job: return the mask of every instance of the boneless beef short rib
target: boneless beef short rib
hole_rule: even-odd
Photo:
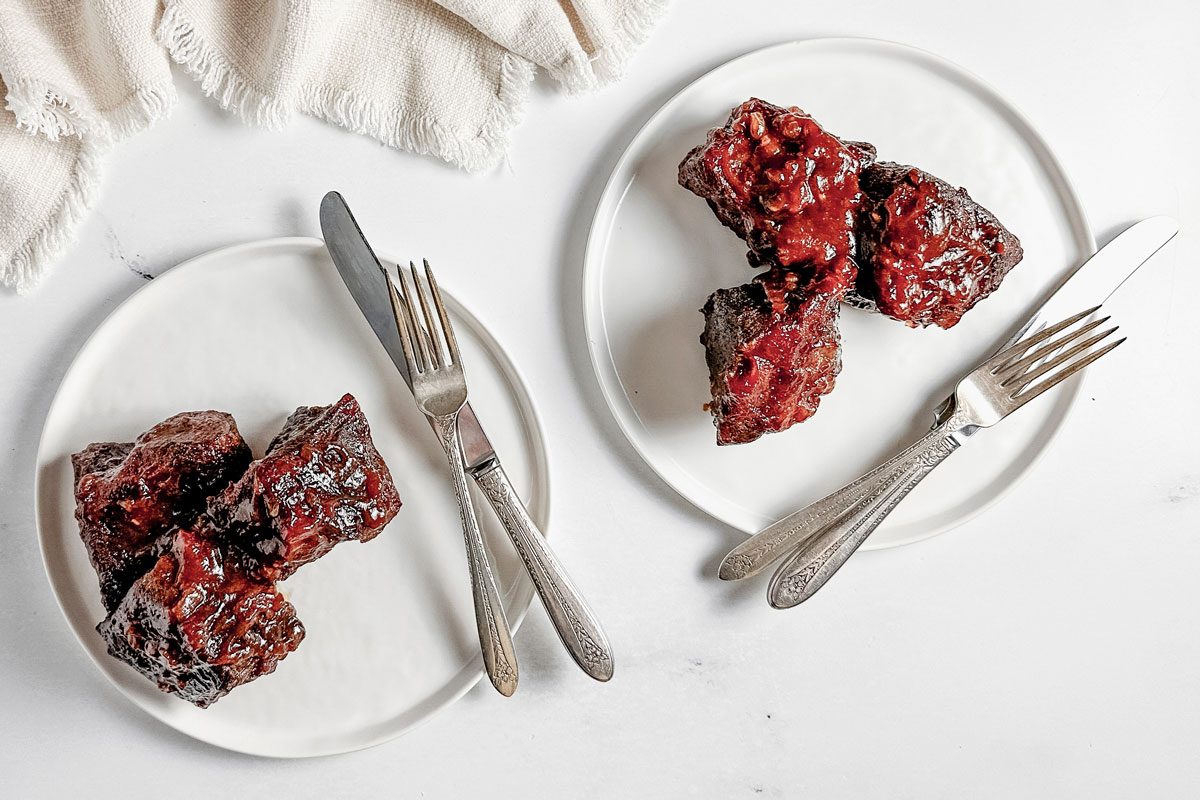
[[[306,633],[292,606],[246,557],[219,544],[203,524],[196,529],[179,529],[170,536],[170,548],[154,562],[152,568],[135,581],[120,603],[97,628],[111,655],[129,664],[163,689],[201,707],[206,707],[237,686],[274,671],[279,661],[298,646]]]
[[[853,254],[853,218],[863,199],[857,178],[863,167],[873,161],[875,150],[870,144],[844,141],[823,129],[812,117],[796,107],[784,108],[753,98],[734,109],[725,125],[709,132],[706,142],[690,151],[679,167],[679,183],[706,200],[719,219],[750,244],[755,259],[785,266],[801,265],[817,269],[837,262]]]
[[[987,210],[971,199],[966,190],[955,187],[915,167],[885,162],[868,166],[860,180],[868,198],[858,225],[859,270],[857,293],[874,303],[880,312],[914,327],[934,325],[950,329],[970,308],[996,290],[1007,273],[1024,257],[1020,242]]]
[[[704,306],[706,352],[719,445],[752,441],[766,432],[782,430],[813,415],[822,394],[831,390],[840,365],[837,306],[840,301],[885,314],[913,326],[953,327],[971,307],[994,291],[1023,254],[1018,239],[963,190],[918,169],[888,162],[876,163],[873,145],[839,139],[798,107],[784,108],[753,98],[733,109],[724,126],[710,130],[704,143],[689,151],[679,166],[678,183],[705,200],[720,221],[748,242],[750,266],[768,269],[748,285],[716,291]]]
[[[136,578],[156,559],[161,536],[176,526],[191,525],[203,510],[209,496],[222,490],[242,474],[253,457],[230,415],[213,410],[180,413],[151,428],[131,443],[94,443],[72,457],[75,479],[76,515],[83,541],[99,579],[102,600],[107,611],[115,607]]]
[[[831,391],[841,366],[838,324],[839,300],[845,286],[837,279],[814,282],[800,288],[796,273],[776,268],[743,286],[715,291],[702,310],[706,321],[701,340],[705,347],[713,401],[710,407],[716,422],[718,445],[751,442],[766,433],[780,431],[806,419],[816,412],[821,397]]]
[[[402,505],[387,467],[371,440],[369,425],[353,395],[346,394],[335,405],[298,408],[269,446],[265,456],[252,464],[241,479],[209,502],[208,514],[223,537],[251,553],[273,578],[286,578],[300,566],[315,560],[343,541],[370,541],[395,515]]]
[[[77,513],[82,538],[100,576],[107,616],[97,627],[111,654],[150,678],[162,689],[204,708],[234,688],[269,672],[304,639],[304,629],[290,603],[276,590],[274,583],[327,552],[339,541],[373,539],[401,507],[388,467],[372,443],[368,423],[353,395],[346,395],[331,406],[297,408],[261,460],[254,461],[231,416],[215,411],[181,413],[154,427],[131,443],[94,443],[75,455]]]

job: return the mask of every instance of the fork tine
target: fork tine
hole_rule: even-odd
[[[424,265],[427,278],[442,325],[442,330],[450,351],[450,355],[453,362],[460,365],[460,355],[454,332],[440,294],[440,290],[427,259],[424,259]]]
[[[424,341],[431,352],[436,350],[438,347],[431,336],[429,329],[425,326],[417,326],[416,334],[421,336]]]
[[[1008,388],[1011,382],[1011,394],[1015,395],[1043,375],[1055,369],[1080,353],[1085,352],[1117,330],[1117,325],[1074,345],[1037,368],[1025,374],[1015,376],[999,385]]]
[[[1020,373],[1030,366],[1039,362],[1089,331],[1090,331],[1112,318],[1107,316],[1088,323],[1077,330],[1070,333],[1038,348],[1033,352],[1016,361],[1005,366],[996,373],[997,377],[1005,378],[1006,381],[1016,377],[1020,377]]]
[[[1013,357],[1026,352],[1030,347],[1047,339],[1099,310],[1099,305],[1074,315],[1056,324],[1044,329],[1039,333],[1021,340],[1012,346],[990,358],[985,364],[990,365],[991,372],[995,374],[1009,366],[1009,360]]]
[[[1065,368],[1051,377],[1037,384],[1013,398],[1018,407],[1053,387],[1103,356],[1125,342],[1128,338],[1122,338],[1105,346],[1099,350],[1093,352]]]
[[[1070,331],[1037,349],[1021,359],[1009,363],[996,372],[996,377],[1002,379],[1002,386],[1020,378],[1022,374],[1027,374],[1027,369],[1057,353],[1072,342],[1077,342],[1088,332],[1109,321],[1112,317],[1103,317],[1091,321],[1078,329]]]
[[[440,368],[444,362],[441,346],[437,339],[436,330],[427,299],[414,263],[410,260],[410,271],[416,288],[416,292],[425,322],[429,345],[432,352],[435,368]]]
[[[407,312],[401,306],[402,300],[398,294],[394,283],[386,268],[381,265],[380,269],[388,288],[389,298],[398,333],[399,333],[408,371],[411,377],[414,372],[420,372],[419,366],[415,359],[407,321]],[[414,365],[418,366],[414,371]]]
[[[423,372],[431,368],[433,363],[431,359],[430,350],[433,343],[427,346],[426,339],[422,334],[421,326],[416,314],[409,289],[407,280],[402,269],[398,267],[397,272],[401,293],[406,311],[406,318],[411,328],[411,335],[416,343],[415,348],[419,353]],[[413,291],[419,291],[419,285]]]

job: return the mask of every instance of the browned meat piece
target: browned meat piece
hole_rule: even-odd
[[[271,577],[285,578],[299,567],[324,555],[337,543],[350,540],[369,541],[396,515],[401,503],[388,469],[372,442],[369,426],[354,397],[348,394],[331,406],[299,408],[287,421],[281,433],[272,441],[264,458],[254,462],[238,482],[210,501],[208,514],[222,537],[253,554]]]
[[[748,242],[750,265],[769,270],[745,286],[714,292],[703,309],[707,322],[701,340],[706,347],[718,444],[751,442],[766,432],[782,430],[814,414],[821,396],[831,390],[840,366],[837,302],[877,310],[913,326],[953,327],[971,307],[994,291],[1023,255],[1019,240],[963,190],[910,166],[876,162],[873,145],[839,139],[797,107],[783,108],[752,98],[733,110],[724,126],[710,131],[705,142],[689,152],[679,166],[678,183],[706,200],[720,221]]]
[[[749,243],[757,260],[787,267],[803,264],[819,273],[827,266],[837,267],[853,254],[853,218],[863,200],[858,181],[859,172],[874,159],[874,148],[866,143],[847,142],[824,130],[812,117],[795,107],[786,109],[753,98],[734,109],[724,127],[710,130],[706,142],[690,151],[679,167],[679,183],[707,201],[719,219]]]
[[[955,325],[970,308],[997,289],[1005,276],[1023,257],[1020,241],[987,210],[971,199],[968,193],[914,167],[885,162],[870,166],[860,179],[868,198],[858,229],[860,270],[857,282],[858,294],[874,303],[881,312],[914,327],[934,324],[946,329]]]
[[[105,610],[114,609],[134,580],[149,568],[157,556],[158,539],[172,527],[191,525],[204,508],[207,497],[222,490],[243,473],[253,457],[230,415],[215,411],[181,412],[150,429],[131,443],[94,443],[72,457],[75,476],[76,516],[83,541],[98,577]]]
[[[109,653],[153,680],[160,689],[205,708],[236,687],[274,671],[279,661],[298,646],[306,633],[291,604],[241,556],[218,545],[203,528],[178,530],[169,537],[170,546],[149,571],[136,580],[119,605],[96,628],[107,644]]]
[[[700,341],[705,345],[713,401],[710,406],[717,429],[717,443],[721,445],[751,442],[765,433],[781,431],[810,417],[816,411],[821,397],[831,391],[840,368],[840,337],[837,327],[840,299],[845,285],[843,276],[850,267],[844,267],[836,274],[803,287],[796,272],[775,268],[746,285],[713,293],[702,310],[707,321]]]

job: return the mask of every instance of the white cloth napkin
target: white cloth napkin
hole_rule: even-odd
[[[631,52],[646,36],[667,0],[223,0],[4,0],[0,20],[0,78],[8,112],[0,112],[0,283],[20,291],[30,289],[71,236],[74,227],[96,200],[105,152],[116,142],[151,125],[170,110],[176,100],[168,60],[181,64],[221,106],[250,123],[275,128],[298,111],[377,139],[391,147],[428,154],[475,172],[490,168],[503,158],[511,128],[520,120],[536,68],[542,68],[572,93],[594,88],[617,78]]]

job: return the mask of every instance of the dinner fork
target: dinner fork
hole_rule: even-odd
[[[1111,318],[1091,319],[1101,307],[1096,306],[1048,327],[991,357],[958,382],[954,394],[954,409],[950,416],[892,462],[898,465],[890,479],[862,484],[861,479],[757,534],[768,540],[785,532],[801,542],[776,571],[768,587],[768,601],[776,608],[790,608],[810,598],[846,561],[914,487],[979,429],[993,426],[1014,411],[1116,348],[1127,339],[1122,338],[1092,350],[1119,328],[1115,325],[1097,333],[1092,333]],[[842,513],[830,514],[830,499],[850,490],[857,491],[859,498]]]
[[[424,267],[428,290],[423,287],[415,265],[410,262],[413,289],[411,293],[402,268],[396,269],[400,289],[387,270],[382,267],[415,398],[420,409],[431,420],[447,455],[466,546],[478,633],[486,671],[494,687],[504,696],[511,696],[517,687],[518,669],[510,631],[488,555],[473,507],[467,481],[458,424],[458,415],[467,400],[467,387],[459,348],[435,278],[427,262]],[[415,293],[423,319],[418,318],[412,297]],[[431,303],[436,309],[440,325],[436,325],[430,309]]]

